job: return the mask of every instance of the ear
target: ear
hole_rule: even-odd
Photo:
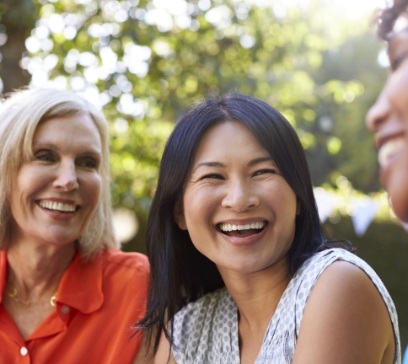
[[[182,230],[187,230],[186,221],[185,222],[184,211],[182,201],[183,200],[178,199],[175,205],[173,214],[175,222],[179,227]]]

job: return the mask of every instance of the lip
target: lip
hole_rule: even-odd
[[[236,246],[243,247],[247,247],[255,245],[265,234],[269,224],[267,220],[263,218],[259,218],[241,219],[234,219],[224,220],[216,224],[216,228],[218,233],[222,236],[222,238],[230,244]],[[256,223],[258,223],[261,222],[265,225],[259,232],[246,236],[226,235],[220,228],[220,224],[241,225],[239,226],[246,225],[250,225]]]

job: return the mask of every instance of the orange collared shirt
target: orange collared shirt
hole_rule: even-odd
[[[139,334],[134,335],[131,326],[145,314],[149,267],[147,257],[138,253],[126,253],[114,250],[103,251],[91,262],[83,262],[78,253],[62,277],[58,290],[55,309],[25,341],[13,320],[1,303],[5,288],[7,267],[6,250],[1,250],[0,255],[0,363],[15,364],[125,364],[133,361],[140,346],[141,338]]]

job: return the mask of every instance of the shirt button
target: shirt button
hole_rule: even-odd
[[[22,356],[26,356],[28,353],[28,349],[25,347],[21,347],[20,350],[20,355]]]
[[[66,314],[68,314],[70,310],[70,308],[68,306],[64,305],[61,307],[61,313]]]

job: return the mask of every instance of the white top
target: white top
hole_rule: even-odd
[[[257,358],[254,364],[290,364],[293,358],[304,309],[308,298],[316,282],[324,270],[335,261],[340,260],[350,262],[364,271],[372,281],[381,295],[388,309],[393,326],[396,345],[396,351],[395,364],[401,364],[401,352],[397,314],[394,304],[386,288],[378,276],[368,264],[353,254],[343,249],[333,248],[316,254],[305,262],[290,281],[280,300],[276,310],[265,333],[263,343]],[[206,295],[198,300],[187,305],[175,315],[173,333],[174,339],[173,356],[178,364],[240,364],[238,332],[238,317],[236,304],[226,289],[222,288]]]

